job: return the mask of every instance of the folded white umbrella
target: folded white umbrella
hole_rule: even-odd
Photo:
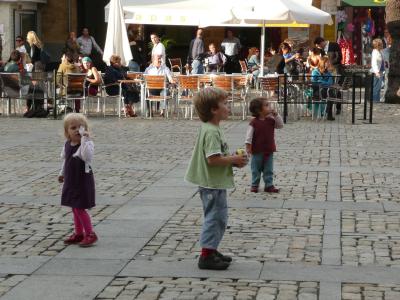
[[[121,0],[111,0],[109,5],[109,9],[107,31],[105,46],[104,50],[103,59],[108,65],[111,55],[117,55],[121,57],[121,64],[126,66],[132,58],[132,54],[130,48],[124,17],[124,15],[120,1]]]

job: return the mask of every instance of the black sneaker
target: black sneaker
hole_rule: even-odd
[[[229,267],[229,263],[224,261],[214,253],[213,253],[205,257],[203,256],[199,256],[198,265],[199,269],[219,270],[225,270]]]
[[[231,261],[232,263],[232,257],[225,255],[224,255],[216,250],[215,251],[216,256],[220,258],[222,261],[230,263]]]

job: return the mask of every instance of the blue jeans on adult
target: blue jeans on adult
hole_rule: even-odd
[[[203,207],[204,219],[201,232],[200,239],[200,246],[203,248],[213,249],[217,249],[223,237],[226,228],[228,217],[227,194],[226,189],[211,189],[207,188],[199,187],[199,192]]]
[[[380,77],[377,77],[374,73],[373,78],[373,101],[375,102],[379,102],[380,100],[380,93],[382,86],[383,78],[383,74],[380,74]]]
[[[269,154],[266,159],[265,154],[261,153],[252,154],[251,159],[251,166],[252,180],[251,187],[258,187],[260,183],[261,175],[262,173],[265,187],[273,186],[273,153]]]
[[[204,74],[204,67],[201,61],[196,59],[194,60],[193,61],[191,67],[192,65],[192,74]]]
[[[136,61],[130,60],[128,65],[129,71],[134,72],[140,72],[140,67],[138,63]]]

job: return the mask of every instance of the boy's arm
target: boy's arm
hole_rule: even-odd
[[[227,166],[234,165],[240,168],[245,166],[247,163],[247,157],[243,155],[241,155],[223,156],[219,154],[215,154],[208,157],[207,158],[207,163],[211,166]]]

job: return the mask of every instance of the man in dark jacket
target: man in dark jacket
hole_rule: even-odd
[[[203,60],[206,54],[205,55],[205,50],[203,38],[203,31],[202,29],[198,29],[196,33],[196,38],[191,41],[190,43],[188,55],[187,60],[187,64],[186,66],[187,68],[190,64],[192,68],[192,74],[204,74]]]

